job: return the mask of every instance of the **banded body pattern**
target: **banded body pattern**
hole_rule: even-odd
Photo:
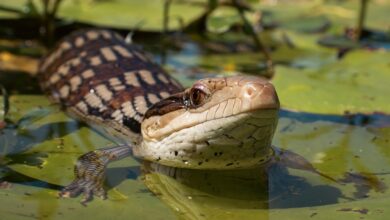
[[[149,106],[170,95],[184,90],[180,84],[173,79],[157,65],[151,62],[144,53],[135,46],[126,44],[122,37],[115,32],[91,29],[75,32],[62,40],[53,51],[44,58],[39,67],[41,87],[57,102],[70,113],[89,123],[105,124],[109,123],[110,127],[123,134],[130,134],[134,138],[139,135],[142,118]]]

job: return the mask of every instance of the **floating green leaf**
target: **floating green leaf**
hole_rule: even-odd
[[[231,26],[236,24],[241,21],[241,20],[237,12],[237,10],[231,7],[225,7],[221,6],[216,9],[208,16],[206,24],[207,26],[207,30],[211,32],[218,33],[223,33],[227,31],[231,28]]]
[[[76,21],[99,26],[115,28],[132,29],[140,29],[146,31],[161,31],[163,27],[163,8],[164,0],[150,0],[148,1],[138,0],[92,1],[63,1],[60,6],[58,13],[58,16],[63,19],[72,21]],[[200,16],[204,11],[205,3],[203,7],[196,4],[186,3],[173,1],[171,5],[169,16],[170,21],[168,26],[168,30],[179,30]],[[20,9],[25,8],[25,1],[20,0],[16,1],[12,0],[7,0],[0,3],[4,5]],[[42,9],[41,1],[33,0],[34,4],[38,7],[38,11]],[[6,16],[10,13],[7,13],[2,16]]]
[[[4,165],[28,179],[18,179],[7,173],[7,178],[16,178],[15,182],[10,189],[0,189],[0,199],[5,205],[0,208],[1,217],[7,219],[17,219],[21,216],[28,216],[41,219],[68,219],[73,216],[97,219],[106,219],[112,217],[113,212],[118,220],[131,218],[140,219],[170,219],[174,218],[170,210],[153,196],[137,178],[140,172],[138,163],[132,158],[118,162],[109,167],[107,182],[109,186],[114,187],[109,190],[109,198],[106,202],[97,198],[85,208],[79,203],[80,199],[57,199],[58,188],[68,184],[74,179],[73,167],[77,158],[84,153],[99,147],[112,146],[112,142],[88,128],[67,117],[64,113],[52,108],[46,98],[42,96],[12,96],[11,100],[10,118],[14,121],[23,121],[23,127],[15,131],[3,132],[0,136],[0,141],[4,139],[6,134],[16,134],[15,142],[8,142],[6,147],[3,141],[0,150],[2,154],[7,147],[8,159]],[[46,117],[42,118],[40,112],[49,112]],[[35,109],[37,120],[31,111]],[[17,184],[20,180],[23,184]]]
[[[339,34],[343,32],[346,27],[355,27],[357,24],[357,18],[360,5],[360,1],[345,1],[341,2],[331,1],[287,1],[276,4],[263,3],[258,6],[258,9],[268,12],[266,15],[268,23],[272,23],[277,24],[283,27],[295,30],[315,30],[325,24],[329,20],[331,24],[329,27],[331,32],[335,34]],[[389,1],[369,1],[368,6],[366,24],[368,28],[382,29],[388,27],[388,11],[390,7]]]
[[[390,94],[390,88],[384,82],[390,81],[390,68],[389,63],[390,57],[390,53],[382,51],[373,52],[367,51],[356,51],[348,54],[345,58],[338,62],[333,63],[316,70],[297,69],[286,67],[276,67],[276,76],[273,80],[278,92],[283,107],[300,111],[330,114],[343,114],[347,112],[354,113],[362,113],[383,112],[390,113],[390,105],[388,98],[385,94]]]

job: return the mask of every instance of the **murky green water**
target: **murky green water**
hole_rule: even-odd
[[[73,180],[73,166],[78,157],[84,153],[98,148],[115,145],[109,138],[68,117],[39,92],[37,82],[20,72],[0,73],[0,82],[11,90],[9,121],[6,127],[0,130],[0,220],[29,219],[177,219],[390,219],[390,105],[388,100],[390,73],[390,53],[384,49],[375,50],[357,49],[348,53],[341,59],[336,58],[340,51],[324,47],[318,44],[319,39],[330,34],[341,34],[347,26],[355,25],[357,2],[302,1],[302,3],[281,7],[271,4],[261,4],[262,9],[274,13],[271,21],[280,24],[275,30],[262,32],[262,38],[272,50],[272,57],[276,66],[273,81],[277,89],[282,105],[279,123],[273,143],[276,147],[289,150],[303,156],[319,172],[338,181],[332,181],[304,166],[298,169],[286,168],[283,163],[272,167],[267,172],[262,168],[247,170],[221,171],[207,171],[176,169],[146,163],[130,158],[110,164],[107,175],[108,200],[96,198],[85,207],[78,203],[82,198],[68,199],[57,198],[59,190]],[[239,33],[228,32],[224,34],[186,35],[178,31],[162,41],[159,34],[135,33],[134,40],[145,48],[157,62],[165,64],[166,69],[184,85],[189,86],[194,80],[210,76],[235,74],[239,72],[261,75],[265,68],[263,55],[256,51],[251,39]],[[81,8],[69,1],[59,16],[87,22],[132,29],[144,20],[149,21],[140,26],[141,31],[161,31],[161,18],[154,15],[161,12],[162,1],[157,2],[161,5],[149,4],[146,13],[138,7],[144,7],[144,1],[132,1],[130,5],[125,1],[92,1],[99,7],[91,8],[84,0]],[[366,25],[379,30],[389,26],[388,12],[389,4],[384,1],[370,1],[370,15]],[[202,7],[182,4],[174,7],[171,12],[174,19],[184,12],[191,12],[182,22],[188,23],[202,12]],[[171,29],[179,30],[179,19],[173,21]],[[318,29],[329,22],[330,26],[326,33]],[[388,48],[387,42],[377,46]],[[123,18],[126,13],[133,17]],[[17,1],[6,1],[18,5]],[[137,13],[128,13],[132,9]]]

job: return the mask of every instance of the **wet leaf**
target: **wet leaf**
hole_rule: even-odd
[[[173,55],[168,58],[168,63],[180,67],[180,66],[191,67],[200,67],[210,71],[222,74],[228,74],[247,73],[261,75],[261,73],[265,71],[265,60],[264,55],[260,52],[251,52],[231,53],[219,54],[211,53],[200,56],[196,54],[190,55],[184,51]],[[331,50],[314,51],[302,48],[291,48],[285,45],[284,45],[277,48],[271,55],[275,64],[283,64],[301,68],[316,68],[335,61],[335,55]]]
[[[347,124],[335,123],[324,121],[325,119],[307,123],[302,122],[293,118],[282,118],[279,124],[279,128],[275,138],[274,144],[280,147],[289,149],[301,155],[313,163],[314,167],[318,169],[322,172],[335,178],[343,177],[346,172],[366,173],[370,173],[374,178],[378,179],[388,187],[389,175],[388,170],[382,166],[389,163],[387,156],[381,153],[381,147],[375,146],[372,140],[384,140],[388,138],[388,134],[380,132],[385,129],[368,129],[364,127],[356,126],[351,126]],[[315,208],[320,214],[330,209],[334,209],[338,207],[351,206],[359,204],[366,208],[370,207],[374,209],[378,201],[383,202],[382,198],[386,198],[389,192],[376,191],[376,185],[368,186],[372,189],[366,194],[360,194],[361,186],[352,186],[352,184],[348,184],[344,186],[336,186],[342,188],[343,198],[360,196],[359,202],[348,202],[337,204],[323,206]],[[293,216],[296,217],[305,213],[309,212],[309,209],[295,209]],[[290,170],[291,174],[306,175],[294,170]],[[318,193],[313,192],[317,198],[322,198]],[[311,182],[315,184],[318,182],[312,179]],[[294,203],[294,200],[288,199],[290,202]],[[342,213],[347,216],[351,213]],[[300,201],[295,201],[296,205]],[[380,216],[379,211],[376,215]],[[306,178],[314,178],[306,176]],[[372,183],[376,184],[374,180]],[[370,184],[368,182],[363,184]]]
[[[69,118],[63,113],[54,109],[48,102],[46,97],[40,96],[12,96],[9,117],[16,121],[23,121],[23,127],[16,130],[9,128],[0,134],[0,143],[6,136],[15,135],[13,142],[1,143],[0,148],[1,155],[6,155],[7,159],[4,164],[14,172],[2,174],[0,169],[0,177],[13,180],[13,187],[9,189],[0,189],[0,200],[8,204],[0,208],[2,218],[15,219],[19,216],[31,216],[37,218],[68,219],[77,212],[77,217],[84,216],[83,218],[106,219],[116,213],[116,219],[128,219],[129,217],[139,219],[169,219],[173,218],[171,211],[151,194],[137,178],[140,172],[136,160],[129,158],[109,166],[107,182],[110,187],[108,200],[104,201],[97,198],[85,208],[79,203],[80,199],[57,199],[58,189],[72,181],[73,177],[73,166],[77,158],[85,152],[101,147],[112,146],[112,142],[92,130]],[[46,117],[42,117],[42,112],[46,112]],[[15,173],[19,173],[21,177],[15,177]]]
[[[163,27],[163,8],[164,0],[150,0],[146,2],[142,0],[134,0],[130,1],[124,0],[117,0],[113,1],[63,1],[59,9],[58,16],[63,19],[72,21],[76,21],[94,25],[114,28],[131,29],[139,29],[145,31],[161,31]],[[204,12],[204,7],[197,4],[183,3],[173,1],[171,5],[169,16],[170,20],[168,27],[169,30],[179,30],[200,16]],[[22,0],[17,1],[11,0],[7,0],[0,3],[4,5],[20,9],[27,9]],[[35,0],[32,2],[37,6],[37,10],[41,12],[42,8],[41,1]],[[2,16],[6,16],[10,13],[6,13]],[[16,17],[13,13],[11,17]]]
[[[121,192],[128,196],[118,200],[104,200],[96,199],[86,207],[82,206],[77,199],[61,199],[57,198],[57,191],[48,189],[41,186],[30,186],[18,184],[13,184],[12,189],[0,189],[0,201],[5,204],[0,208],[2,218],[9,219],[22,219],[27,217],[37,219],[67,219],[72,218],[95,219],[108,219],[113,217],[113,213],[115,213],[115,219],[127,219],[131,218],[138,219],[174,219],[173,213],[149,193],[142,193],[143,187],[139,184],[131,184],[124,187],[120,187]]]
[[[385,94],[390,94],[389,87],[384,82],[390,80],[390,68],[389,63],[390,57],[390,53],[384,52],[356,51],[349,54],[342,60],[325,66],[317,70],[310,70],[281,67],[276,67],[276,77],[272,80],[277,89],[283,107],[300,111],[329,114],[362,113],[383,112],[390,113],[390,105]]]
[[[357,24],[358,11],[360,6],[359,1],[345,1],[341,2],[331,1],[286,1],[275,4],[271,2],[265,2],[259,5],[260,9],[269,13],[267,20],[271,23],[275,23],[280,25],[283,27],[296,30],[315,30],[325,24],[327,21],[331,21],[328,32],[341,34],[346,27],[355,27]],[[370,1],[368,5],[366,24],[367,27],[378,29],[382,29],[388,27],[388,11],[390,7],[390,1]]]
[[[207,18],[207,23],[206,21],[207,29],[208,31],[216,33],[223,33],[227,31],[234,25],[241,21],[241,20],[238,14],[237,10],[231,7],[224,6],[220,6],[211,13]]]

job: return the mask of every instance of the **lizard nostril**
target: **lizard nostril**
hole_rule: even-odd
[[[245,86],[244,95],[248,97],[248,98],[252,98],[252,97],[256,96],[257,93],[260,92],[260,89],[258,85],[250,84],[249,84]]]
[[[249,87],[251,88],[248,88],[246,92],[248,96],[252,96],[253,92],[254,94],[253,88]]]

